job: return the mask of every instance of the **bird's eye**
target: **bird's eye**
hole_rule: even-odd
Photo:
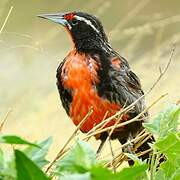
[[[76,19],[72,19],[71,24],[73,25],[77,25],[78,24],[78,20]]]

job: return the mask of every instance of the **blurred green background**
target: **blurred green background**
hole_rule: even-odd
[[[11,6],[14,6],[7,23],[0,36],[0,116],[1,120],[10,107],[13,109],[3,129],[3,133],[13,134],[13,133],[21,135],[32,140],[39,140],[51,136],[55,139],[52,148],[55,153],[65,142],[75,128],[73,124],[67,116],[61,105],[55,83],[56,83],[55,75],[58,64],[66,55],[72,47],[71,41],[68,35],[61,26],[45,21],[35,16],[42,13],[64,12],[73,10],[89,12],[100,18],[108,35],[110,41],[113,47],[123,56],[127,58],[132,68],[141,79],[143,88],[146,91],[150,88],[159,75],[159,67],[163,68],[168,61],[173,43],[176,43],[176,50],[171,64],[166,74],[158,85],[146,99],[147,105],[163,93],[168,93],[168,96],[151,110],[152,116],[162,108],[171,102],[176,102],[180,94],[180,9],[180,0],[93,0],[89,1],[79,0],[31,0],[27,1],[23,0],[0,0],[0,28],[6,17]]]

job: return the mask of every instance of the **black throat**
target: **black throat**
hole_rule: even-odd
[[[113,50],[113,49],[109,43],[108,41],[104,40],[99,37],[89,37],[85,38],[79,39],[74,40],[75,45],[75,49],[76,48],[78,52],[88,53],[91,52],[91,53],[94,52],[96,54],[103,54],[107,56],[113,56],[118,54]]]

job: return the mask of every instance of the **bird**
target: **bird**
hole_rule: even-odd
[[[73,48],[62,61],[57,69],[56,77],[57,79],[57,86],[62,104],[67,114],[77,127],[92,107],[93,111],[87,118],[80,128],[83,133],[87,133],[97,125],[102,122],[106,114],[106,118],[110,117],[126,107],[137,101],[134,105],[133,108],[121,117],[120,122],[124,122],[135,117],[144,111],[146,107],[140,80],[136,74],[131,69],[127,60],[114,50],[109,41],[102,24],[96,16],[83,12],[74,11],[70,12],[47,14],[38,15],[38,17],[52,21],[65,27],[72,40]],[[115,129],[110,138],[113,139],[118,139],[121,144],[123,144],[136,137],[138,133],[144,130],[143,123],[147,121],[148,117],[148,113],[144,112],[139,121],[136,121],[119,128]],[[97,151],[99,153],[109,135],[108,130],[95,136],[96,139],[101,141],[100,145]],[[138,153],[150,149],[149,143],[154,141],[153,137],[149,137],[135,152]],[[113,119],[103,127],[109,127],[115,124],[117,120]],[[144,160],[149,158],[149,152],[139,157]],[[131,166],[134,162],[130,159],[129,163]],[[128,152],[131,152],[132,147],[128,148]]]

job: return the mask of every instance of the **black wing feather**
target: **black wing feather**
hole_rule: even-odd
[[[57,79],[57,86],[60,96],[61,101],[64,108],[67,114],[69,115],[69,114],[70,105],[72,101],[72,97],[71,90],[70,89],[66,89],[63,85],[61,77],[62,72],[62,68],[64,64],[65,60],[64,58],[63,63],[62,61],[57,69],[56,77]]]

